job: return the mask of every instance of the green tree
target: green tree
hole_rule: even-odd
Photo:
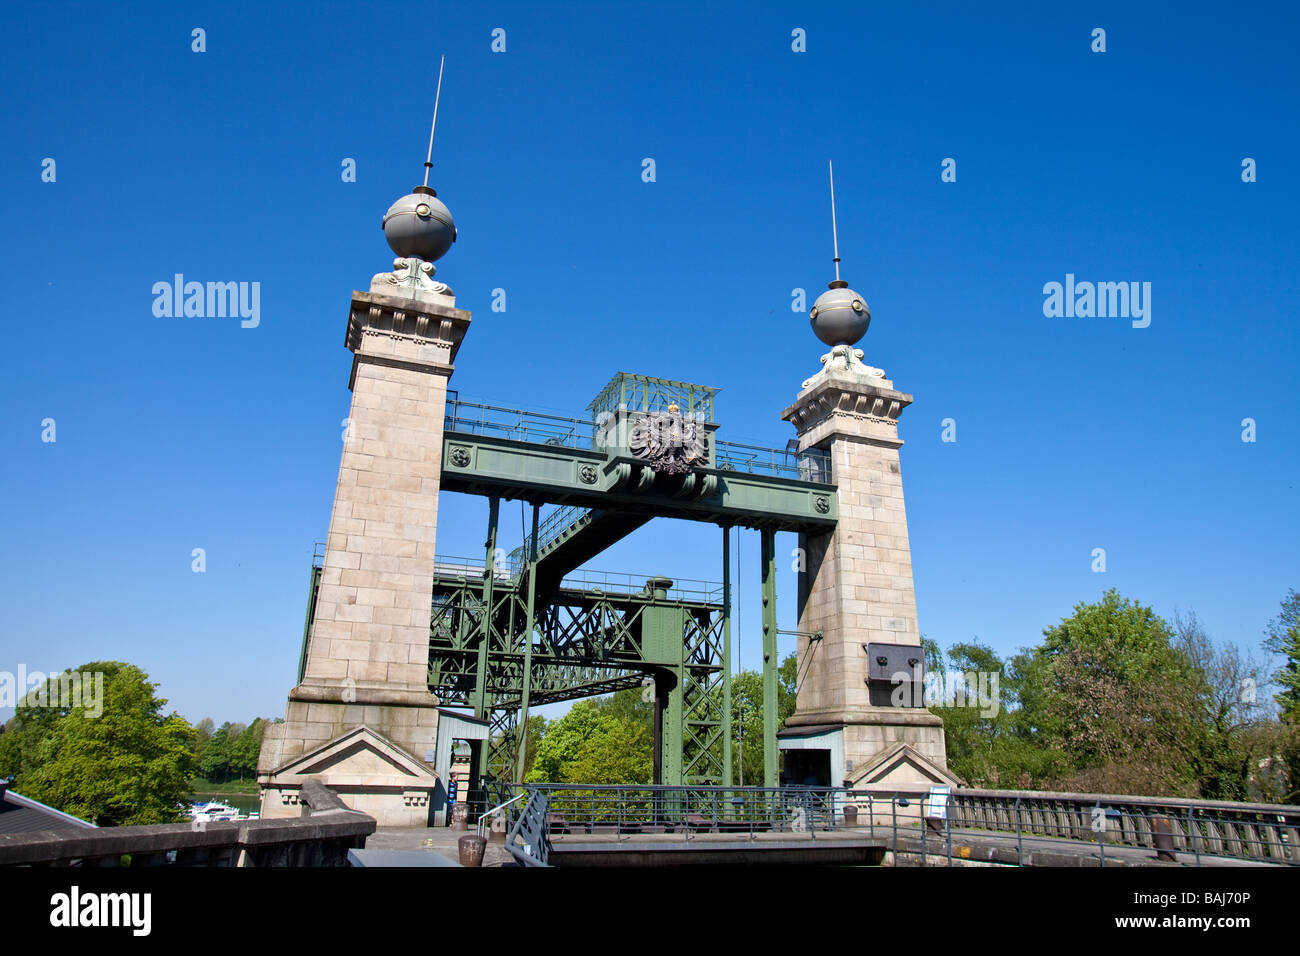
[[[1187,722],[1188,732],[1183,741],[1197,785],[1197,795],[1211,799],[1234,800],[1259,800],[1271,786],[1262,780],[1259,770],[1275,754],[1276,734],[1259,731],[1272,721],[1255,691],[1262,680],[1261,667],[1248,655],[1231,643],[1218,644],[1211,639],[1193,612],[1175,615],[1175,648],[1190,662],[1191,711]]]
[[[1038,783],[1087,792],[1123,792],[1137,794],[1195,796],[1198,790],[1197,772],[1190,753],[1195,732],[1196,692],[1201,680],[1192,661],[1173,646],[1174,630],[1150,608],[1123,597],[1112,589],[1096,604],[1077,604],[1074,615],[1045,630],[1043,644],[1014,657],[1012,667],[1019,703],[1016,732],[1057,757],[1049,779]]]
[[[783,659],[778,668],[777,693],[777,730],[783,729],[788,718],[794,714],[797,702],[796,696],[799,677],[797,653],[792,652]]]
[[[732,710],[731,714],[733,770],[733,783],[751,786],[761,785],[764,779],[763,752],[763,691],[761,674],[747,670],[738,673],[732,677],[731,700]]]
[[[975,641],[951,646],[946,656],[927,653],[927,668],[939,692],[936,699],[927,699],[928,709],[943,718],[949,770],[975,787],[1017,787],[1025,780],[1040,779],[1053,771],[1051,751],[1042,751],[1018,732],[1016,705],[1016,682],[1005,662],[987,645]]]
[[[1271,778],[1282,795],[1278,799],[1294,803],[1300,802],[1300,593],[1292,589],[1282,603],[1279,615],[1268,623],[1264,647],[1269,653],[1283,656],[1283,664],[1272,674],[1272,680],[1280,689],[1274,698],[1279,707],[1280,717],[1273,739],[1273,755],[1268,762]]]
[[[527,782],[597,782],[593,781],[575,781],[569,769],[580,757],[589,768],[597,762],[590,746],[585,746],[589,740],[598,740],[601,745],[610,745],[614,739],[614,729],[624,724],[617,717],[605,712],[592,700],[582,700],[575,703],[568,713],[556,720],[548,723],[539,742],[531,771],[526,776]],[[644,783],[649,780],[634,780],[625,782]]]
[[[1233,644],[1213,642],[1193,613],[1175,615],[1172,627],[1151,611],[1111,591],[1098,604],[1077,606],[1073,616],[1044,631],[1044,644],[1021,652],[1007,664],[980,642],[952,645],[946,659],[928,659],[945,692],[926,704],[944,720],[950,770],[976,786],[1044,787],[1092,792],[1198,796],[1216,799],[1280,801],[1294,775],[1282,771],[1290,739],[1255,698],[1260,666]],[[995,712],[973,693],[973,685],[990,673],[998,675],[998,706]]]
[[[762,673],[745,669],[733,676],[731,689],[732,725],[733,783],[750,786],[761,785],[764,780],[763,725],[764,705]],[[795,711],[799,675],[797,654],[791,653],[782,660],[778,670],[777,693],[777,730],[783,729],[786,721]]]
[[[194,725],[195,733],[191,744],[191,748],[197,765],[201,765],[204,751],[214,731],[214,723],[210,717],[205,717]]]
[[[607,719],[601,721],[589,736],[582,740],[572,758],[563,763],[560,770],[561,781],[568,783],[612,784],[646,784],[651,782],[653,771],[652,742],[648,729],[625,720]]]
[[[1274,697],[1280,708],[1282,721],[1289,724],[1300,724],[1300,593],[1292,589],[1282,603],[1279,615],[1268,623],[1264,645],[1268,651],[1284,657],[1284,664],[1273,674],[1273,680],[1282,690]]]
[[[229,779],[230,773],[232,739],[231,735],[232,725],[226,721],[211,736],[205,747],[203,756],[198,766],[204,778],[212,782],[221,783]]]
[[[179,714],[162,712],[167,700],[155,696],[156,687],[139,668],[120,662],[96,662],[81,666],[78,671],[105,674],[101,715],[89,717],[84,707],[67,708],[47,724],[45,715],[31,713],[36,708],[20,707],[16,717],[26,732],[37,733],[32,764],[24,767],[18,777],[16,789],[53,807],[104,826],[173,822],[191,795],[189,780],[194,768],[190,746],[195,731]]]
[[[642,699],[646,696],[644,688],[628,688],[594,700],[595,705],[603,712],[634,725],[643,726],[650,730],[653,726],[654,712],[653,696],[648,700]]]
[[[59,706],[37,706],[38,701],[63,702],[63,695],[50,696],[57,684],[58,677],[54,674],[42,687],[22,696],[13,716],[6,725],[6,732],[0,739],[0,776],[13,775],[20,778],[39,765],[41,748],[58,723],[72,712],[70,708]],[[113,663],[96,662],[85,667],[99,668],[106,682],[120,665]],[[91,673],[83,668],[76,673]]]
[[[529,716],[524,736],[525,757],[524,766],[524,779],[527,779],[534,765],[538,748],[549,722],[543,716],[534,714]]]
[[[231,775],[242,780],[256,776],[257,762],[267,721],[262,718],[257,718],[232,739],[229,750],[229,767]]]

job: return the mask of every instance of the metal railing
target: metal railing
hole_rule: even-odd
[[[463,578],[467,580],[482,581],[486,566],[486,559],[462,556],[440,555],[435,558],[434,567],[434,576]],[[505,582],[512,580],[512,575],[508,566],[499,566],[494,569],[494,580]]]
[[[599,427],[594,421],[559,415],[462,401],[449,391],[444,428],[446,432],[490,436],[529,443],[587,450],[596,450],[595,437]],[[715,469],[787,478],[830,485],[833,481],[829,452],[819,449],[811,449],[801,452],[740,443],[714,440]]]
[[[518,831],[536,842],[540,835],[599,836],[627,842],[642,834],[675,834],[688,841],[702,834],[733,834],[754,839],[768,833],[796,833],[815,841],[819,832],[854,830],[880,842],[896,856],[925,866],[944,859],[950,864],[972,859],[972,847],[982,846],[980,860],[1007,865],[1059,865],[1089,856],[1102,866],[1147,865],[1160,860],[1198,866],[1210,860],[1236,859],[1283,865],[1300,865],[1300,807],[1099,795],[956,790],[938,807],[926,793],[882,793],[839,788],[528,784],[530,823]],[[546,808],[539,824],[539,806]]]
[[[579,505],[568,505],[552,509],[539,523],[537,535],[537,551],[539,558],[544,555],[550,546],[556,543],[581,524],[584,518],[592,513],[592,509]],[[507,560],[512,577],[518,578],[527,565],[532,534],[526,536],[525,542],[510,553]]]
[[[950,796],[949,811],[954,827],[1016,833],[1022,837],[1095,841],[1104,845],[1137,847],[1210,856],[1246,859],[1272,863],[1300,864],[1300,806],[1109,795],[977,790],[957,790]]]
[[[602,592],[613,595],[628,596],[648,596],[647,583],[652,575],[594,570],[578,570],[562,579],[561,587],[567,589]],[[722,586],[719,582],[682,578],[672,578],[672,586],[666,589],[667,599],[671,601],[717,604],[722,601]]]
[[[625,411],[638,412],[665,412],[672,405],[676,405],[684,417],[696,417],[708,422],[714,422],[714,398],[719,389],[690,383],[620,372],[615,375],[590,404],[588,408],[596,418],[602,413],[613,414]]]
[[[529,787],[528,799],[507,833],[506,848],[515,859],[524,866],[548,866],[550,847],[547,824],[548,814],[548,797],[544,791]]]
[[[645,595],[651,575],[599,570],[578,570],[566,575],[559,586],[563,590],[602,592],[615,596],[632,596]],[[718,582],[674,577],[672,587],[667,589],[667,598],[673,601],[716,604],[722,601],[722,585]],[[482,581],[486,563],[484,558],[445,555],[435,559],[435,576],[463,578],[467,581]],[[496,568],[494,581],[502,582],[515,581],[522,570],[512,571],[508,558],[506,566]]]
[[[529,784],[526,789],[547,797],[547,832],[627,835],[645,833],[679,833],[689,840],[695,833],[724,832],[755,835],[759,833],[782,832],[808,833],[814,840],[817,830],[831,830],[842,826],[846,791],[835,788],[796,787],[772,788],[704,786],[668,786]]]
[[[479,836],[484,836],[489,819],[494,815],[502,815],[507,821],[507,829],[513,816],[509,808],[527,796],[527,792],[521,792],[499,802],[478,816],[477,831]]]
[[[498,437],[523,442],[580,449],[592,449],[596,425],[592,421],[556,415],[462,401],[448,393],[444,431]]]
[[[832,484],[830,453],[816,448],[800,452],[715,440],[715,467],[719,470],[768,475],[824,484]]]

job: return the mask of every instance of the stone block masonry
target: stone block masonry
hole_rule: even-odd
[[[403,288],[400,271],[376,276],[369,291],[353,293],[345,343],[355,353],[349,383],[352,399],[302,682],[290,691],[285,723],[269,728],[258,766],[264,794],[277,770],[362,724],[419,760],[436,745],[437,702],[427,687],[430,605],[435,552],[447,384],[456,354],[470,323],[470,313],[457,309],[450,290],[439,284]]]
[[[800,451],[816,448],[828,451],[838,498],[838,521],[833,531],[799,536],[805,559],[799,578],[799,659],[806,672],[798,694],[796,713],[786,722],[788,727],[839,727],[846,768],[869,765],[873,758],[902,743],[938,767],[945,766],[942,721],[922,709],[889,707],[869,688],[867,644],[896,644],[921,649],[899,453],[898,419],[913,397],[895,389],[882,370],[862,364],[860,350],[838,345],[823,360],[824,370],[805,382],[796,402],[781,414],[796,427]]]

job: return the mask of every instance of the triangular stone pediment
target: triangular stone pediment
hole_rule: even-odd
[[[963,785],[962,781],[946,769],[934,763],[906,743],[898,743],[854,770],[849,779],[850,786],[860,788],[872,787],[905,790],[928,787],[937,784],[958,787]]]
[[[361,725],[278,767],[272,775],[276,785],[299,783],[307,777],[324,778],[329,786],[396,786],[415,787],[432,785],[437,778],[431,767],[381,735]]]

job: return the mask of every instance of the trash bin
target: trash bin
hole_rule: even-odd
[[[476,834],[471,834],[458,838],[458,854],[461,865],[467,867],[481,867],[483,862],[487,840],[483,837]]]

